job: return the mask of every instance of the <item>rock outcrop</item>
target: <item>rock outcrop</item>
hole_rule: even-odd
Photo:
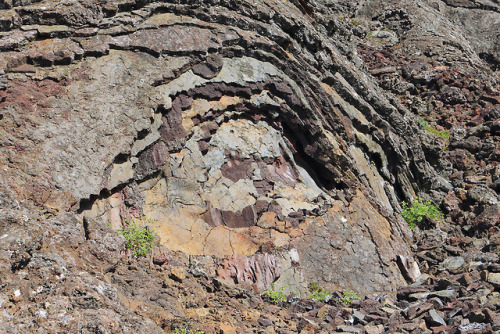
[[[236,297],[243,298],[248,318],[266,328],[279,321],[250,314],[260,297],[235,283],[261,291],[274,283],[305,297],[308,284],[313,281],[328,290],[354,290],[366,295],[398,293],[399,304],[361,305],[360,310],[388,306],[392,311],[366,311],[361,323],[391,331],[424,329],[415,319],[465,332],[492,331],[490,323],[471,318],[471,324],[442,320],[457,315],[442,304],[456,302],[458,288],[448,296],[432,294],[464,280],[479,281],[456,276],[445,288],[424,275],[459,275],[476,260],[497,264],[499,210],[500,104],[497,68],[500,60],[498,35],[500,6],[494,1],[336,2],[299,1],[164,1],[31,0],[0,2],[0,238],[1,248],[0,305],[6,330],[105,331],[115,327],[124,332],[161,332],[180,319],[204,318],[215,327],[228,316],[208,312]],[[150,262],[126,259],[124,239],[115,232],[134,219],[145,219],[159,238]],[[422,225],[412,232],[400,215],[402,202],[420,197],[443,203],[447,220]],[[298,321],[292,331],[341,329],[342,321],[353,317],[336,307],[327,311],[334,326],[314,326]],[[482,289],[498,290],[497,267],[487,265]],[[244,323],[225,322],[223,332],[242,332]],[[407,280],[426,287],[401,292]],[[311,305],[294,304],[293,312],[303,314]],[[226,296],[214,303],[212,294],[223,291]],[[481,246],[485,256],[471,255]],[[199,294],[191,304],[187,294]],[[482,319],[494,319],[486,310]],[[462,311],[464,320],[473,311]]]

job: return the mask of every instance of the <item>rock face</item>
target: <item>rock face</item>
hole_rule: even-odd
[[[416,281],[420,273],[410,248],[413,234],[400,215],[400,201],[423,197],[442,203],[448,217],[442,229],[457,238],[487,229],[494,249],[499,213],[499,97],[496,71],[500,58],[497,32],[500,7],[495,2],[485,1],[350,2],[282,1],[60,1],[3,1],[0,6],[0,214],[3,274],[0,278],[0,304],[9,306],[0,316],[12,324],[11,332],[20,326],[50,330],[59,309],[67,309],[68,323],[52,330],[89,331],[116,324],[124,331],[160,331],[174,318],[194,316],[169,292],[148,301],[150,290],[134,293],[139,276],[156,288],[185,280],[184,266],[190,266],[190,274],[207,280],[190,288],[220,291],[222,282],[251,284],[260,292],[274,282],[305,295],[308,283],[315,281],[327,289],[360,291],[364,294],[393,293],[408,280]],[[113,232],[144,216],[160,239],[154,263],[168,272],[161,274],[129,264],[136,275],[131,278],[122,255],[123,239]],[[443,243],[449,236],[418,229],[414,235],[418,243]],[[449,130],[452,136],[444,140],[423,129],[415,114],[430,122],[436,132]],[[439,256],[440,270],[463,271],[464,258],[459,267]],[[21,302],[32,293],[38,306],[29,309]],[[422,262],[438,261],[423,249],[417,254]],[[412,319],[429,311],[431,307],[404,313]],[[446,327],[438,313],[432,312],[428,321]],[[268,325],[274,322],[266,318],[257,322]],[[197,317],[206,311],[197,304]],[[55,298],[42,305],[42,298]]]

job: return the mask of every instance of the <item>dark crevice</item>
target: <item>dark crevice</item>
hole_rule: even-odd
[[[84,211],[91,210],[93,205],[95,201],[101,198],[109,197],[111,195],[109,191],[106,189],[102,189],[98,195],[95,194],[91,195],[87,198],[82,199],[79,201],[79,205],[77,209],[76,208],[76,213],[79,214],[83,213]]]
[[[492,54],[488,53],[479,53],[479,57],[486,62],[493,71],[495,71],[500,70],[500,63]]]
[[[84,216],[83,219],[83,228],[84,230],[85,240],[90,240],[89,229],[89,225],[87,220]]]

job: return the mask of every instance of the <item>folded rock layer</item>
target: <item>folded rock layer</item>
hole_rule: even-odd
[[[453,187],[437,170],[441,157],[430,162],[415,118],[359,65],[361,60],[350,45],[351,31],[329,6],[301,1],[139,1],[50,1],[0,2],[0,90],[0,185],[5,191],[0,206],[13,223],[8,227],[10,236],[33,224],[33,231],[17,245],[11,237],[0,238],[2,244],[17,256],[10,265],[14,273],[47,261],[65,267],[57,275],[68,270],[88,272],[91,260],[76,259],[83,253],[90,252],[100,261],[112,263],[121,245],[107,225],[118,231],[134,218],[146,217],[163,247],[201,261],[221,279],[235,283],[249,283],[261,290],[275,282],[303,292],[312,280],[330,289],[350,289],[364,293],[391,292],[406,282],[396,262],[397,256],[412,257],[408,243],[412,233],[399,215],[401,200],[414,198],[426,192],[443,195]],[[69,229],[76,240],[52,241],[52,230]],[[372,74],[395,73],[390,67]],[[105,298],[117,299],[116,291]]]

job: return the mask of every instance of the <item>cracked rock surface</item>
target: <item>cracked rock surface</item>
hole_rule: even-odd
[[[206,331],[226,333],[257,332],[426,332],[490,333],[498,329],[498,245],[500,160],[500,102],[498,80],[500,7],[496,1],[331,1],[189,1],[5,0],[0,3],[0,317],[7,332],[169,332],[178,326],[203,324]],[[145,220],[157,237],[151,258],[135,259],[125,249],[125,239],[116,232],[134,220]],[[446,215],[443,221],[424,220],[413,232],[401,216],[401,201],[426,198],[441,206]],[[283,308],[263,303],[259,293],[272,285],[295,292]],[[339,294],[325,303],[307,301],[309,282]],[[339,301],[341,291],[359,291],[366,299],[347,306]],[[434,133],[449,133],[444,139]]]

